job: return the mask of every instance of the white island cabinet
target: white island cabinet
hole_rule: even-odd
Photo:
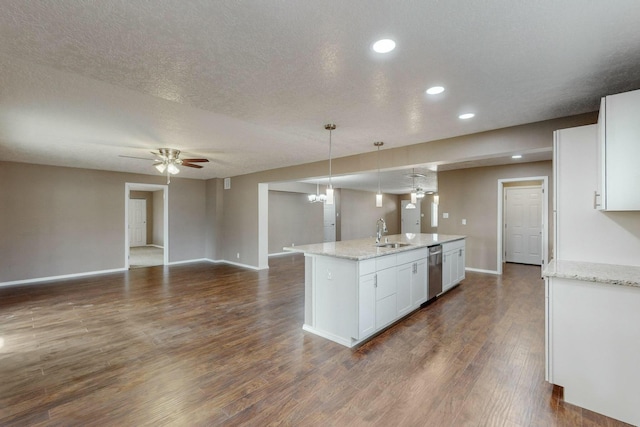
[[[428,282],[428,247],[454,240],[457,250],[464,247],[464,236],[451,236],[420,234],[409,238],[405,236],[388,236],[386,240],[392,243],[399,243],[400,247],[377,247],[372,239],[299,246],[284,249],[305,253],[305,322],[303,329],[346,346],[353,347],[417,309],[427,300]]]

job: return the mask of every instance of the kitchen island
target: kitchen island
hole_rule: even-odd
[[[427,301],[429,247],[443,245],[443,293],[464,279],[465,236],[434,234],[406,234],[386,236],[378,245],[374,238],[287,247],[285,250],[305,253],[305,317],[303,329],[348,347],[357,345],[419,308],[421,304]]]

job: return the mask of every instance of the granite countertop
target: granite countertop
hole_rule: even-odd
[[[361,260],[427,247],[452,241],[464,239],[466,236],[456,235],[430,234],[416,234],[409,233],[402,234],[383,236],[380,243],[407,243],[410,245],[397,248],[392,248],[376,247],[375,238],[323,243],[304,245],[283,248],[287,251],[329,256],[354,260]]]
[[[601,283],[636,287],[640,287],[640,267],[636,266],[628,266],[574,261],[552,260],[542,274],[547,277],[554,277]]]

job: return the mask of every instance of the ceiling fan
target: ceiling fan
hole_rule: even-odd
[[[200,168],[204,167],[195,163],[209,162],[209,160],[205,158],[195,158],[183,159],[179,158],[180,150],[171,148],[159,148],[157,152],[150,152],[157,158],[151,159],[129,156],[119,156],[121,157],[136,158],[138,159],[151,160],[155,161],[154,166],[161,174],[166,172],[168,185],[170,182],[170,176],[180,172],[179,166],[195,168]]]

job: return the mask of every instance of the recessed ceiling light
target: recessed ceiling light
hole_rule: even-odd
[[[522,155],[516,154],[518,155],[512,155],[512,159],[518,159],[522,158]]]
[[[476,115],[473,113],[466,113],[459,115],[459,118],[462,119],[469,119],[474,117]]]
[[[432,95],[440,94],[440,93],[444,92],[445,88],[441,86],[435,86],[426,90],[426,93]]]
[[[393,40],[389,39],[383,39],[378,41],[373,44],[373,49],[375,52],[382,53],[387,53],[391,51],[395,48],[396,44]]]

